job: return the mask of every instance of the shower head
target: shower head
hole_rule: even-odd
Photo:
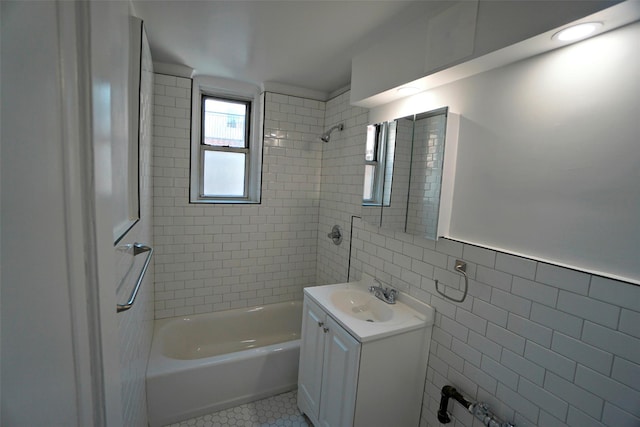
[[[320,137],[321,140],[326,143],[329,142],[330,138],[332,132],[337,129],[337,130],[341,131],[345,128],[343,124],[339,124],[332,127],[327,131],[323,133]]]

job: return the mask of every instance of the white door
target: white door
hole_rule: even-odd
[[[129,2],[52,2],[1,2],[2,70],[2,213],[0,232],[2,251],[2,338],[1,367],[2,409],[0,424],[4,426],[37,426],[41,425],[115,427],[122,426],[122,414],[113,253],[112,218],[109,207],[111,186],[110,147],[120,126],[112,119],[122,108],[118,100],[126,94],[125,87],[113,72],[115,57],[126,54],[128,21]]]
[[[317,418],[319,409],[321,387],[322,383],[322,372],[325,336],[323,329],[326,316],[323,311],[307,299],[305,299],[303,310],[303,320],[302,324],[300,358],[298,382],[298,394],[299,392],[298,404],[301,410],[309,416]]]
[[[322,389],[320,401],[320,413],[319,417],[320,425],[324,427],[344,427],[353,425],[360,353],[360,343],[327,315],[326,326],[323,330],[326,334],[324,357],[324,368],[322,378]]]

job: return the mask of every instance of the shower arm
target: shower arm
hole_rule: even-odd
[[[320,138],[325,143],[329,142],[331,134],[334,130],[338,130],[341,131],[344,129],[344,125],[345,124],[341,123],[332,127],[321,135]]]
[[[330,134],[335,130],[343,131],[344,125],[343,124],[339,124],[330,128],[330,129],[326,132]]]
[[[516,427],[513,424],[500,421],[495,415],[490,412],[487,404],[479,402],[472,402],[465,399],[454,387],[448,385],[444,385],[441,391],[441,397],[440,406],[437,415],[439,421],[444,424],[451,422],[451,418],[447,410],[449,398],[453,398],[457,402],[463,406],[486,426],[489,427]]]

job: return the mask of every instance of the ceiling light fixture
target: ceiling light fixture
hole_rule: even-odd
[[[404,96],[414,94],[420,92],[422,89],[418,87],[412,86],[405,86],[397,89],[397,91],[399,94]]]
[[[587,23],[581,23],[564,29],[559,31],[552,36],[552,40],[565,41],[573,41],[585,38],[594,33],[598,29],[603,26],[602,22],[589,22]]]

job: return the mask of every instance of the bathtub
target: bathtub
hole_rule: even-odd
[[[151,427],[158,427],[220,410],[294,389],[297,385],[302,309],[302,302],[287,302],[275,304],[186,317],[156,320],[146,379],[149,422]]]

